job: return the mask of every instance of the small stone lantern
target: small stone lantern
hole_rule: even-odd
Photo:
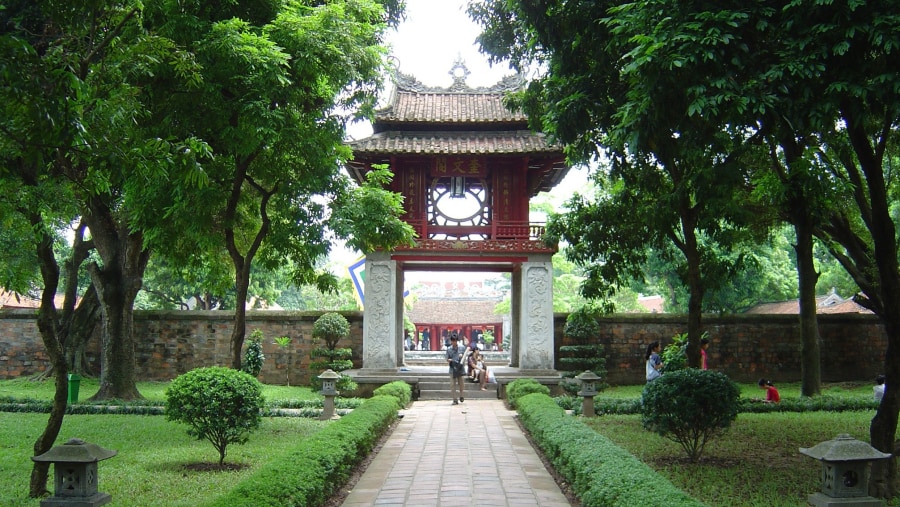
[[[323,411],[320,420],[338,419],[340,417],[335,414],[334,403],[334,398],[339,394],[336,388],[336,381],[342,377],[331,369],[327,369],[317,377],[322,381],[322,389],[319,393],[325,396]]]
[[[582,415],[585,417],[595,417],[593,398],[597,393],[596,382],[602,378],[588,370],[574,377],[581,382],[581,389],[577,394],[583,397],[583,404]]]
[[[822,462],[822,491],[809,495],[808,502],[817,507],[845,506],[864,507],[879,507],[883,505],[882,501],[868,495],[869,463],[874,460],[890,458],[891,454],[882,453],[867,443],[853,438],[847,434],[839,434],[835,439],[820,443],[811,448],[799,448],[800,452]]]
[[[117,451],[105,449],[95,444],[89,443],[74,437],[62,445],[54,447],[42,454],[31,458],[34,462],[48,462],[54,464],[55,487],[53,496],[43,499],[40,503],[41,507],[94,507],[104,505],[111,501],[111,495],[97,491],[98,480],[97,473],[98,469],[97,462],[107,459],[116,455]]]

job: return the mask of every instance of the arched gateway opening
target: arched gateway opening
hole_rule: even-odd
[[[541,191],[550,191],[569,170],[560,147],[549,144],[543,135],[529,131],[525,115],[507,110],[502,103],[503,94],[523,85],[522,79],[510,76],[491,88],[469,88],[465,83],[465,65],[458,60],[451,71],[455,82],[448,88],[426,87],[410,76],[397,75],[389,104],[375,114],[372,136],[348,143],[355,154],[348,171],[360,183],[374,164],[388,164],[395,176],[390,189],[404,196],[405,219],[418,234],[415,245],[390,252],[367,252],[362,367],[360,375],[390,375],[403,365],[404,340],[403,317],[403,295],[405,273],[412,271],[473,272],[477,271],[511,273],[512,305],[508,343],[509,367],[523,373],[549,374],[554,372],[554,352],[551,257],[557,248],[542,243],[543,224],[529,222],[529,199]]]

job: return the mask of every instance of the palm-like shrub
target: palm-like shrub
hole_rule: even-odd
[[[699,459],[708,440],[722,434],[736,418],[740,407],[740,388],[722,373],[691,368],[687,368],[673,372],[668,372],[645,386],[642,396],[642,424],[645,428],[680,444],[693,463]]]
[[[188,424],[188,434],[200,440],[208,440],[219,452],[219,465],[223,464],[226,454],[227,446],[232,443],[243,444],[247,441],[251,432],[259,427],[261,420],[260,412],[264,404],[261,384],[252,376],[244,372],[222,367],[208,367],[195,369],[175,378],[166,390],[166,420]]]
[[[263,366],[265,357],[262,351],[262,346],[263,334],[261,330],[257,329],[249,334],[244,360],[240,369],[254,377],[258,377]]]

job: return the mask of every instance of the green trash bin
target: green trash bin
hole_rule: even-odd
[[[79,393],[81,376],[77,374],[68,374],[68,403],[70,404],[78,402]]]

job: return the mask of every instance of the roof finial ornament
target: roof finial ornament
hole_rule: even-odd
[[[462,58],[461,53],[459,53],[449,72],[454,81],[452,86],[450,87],[450,91],[459,91],[467,89],[466,80],[470,73],[471,73],[466,66],[464,61]]]

